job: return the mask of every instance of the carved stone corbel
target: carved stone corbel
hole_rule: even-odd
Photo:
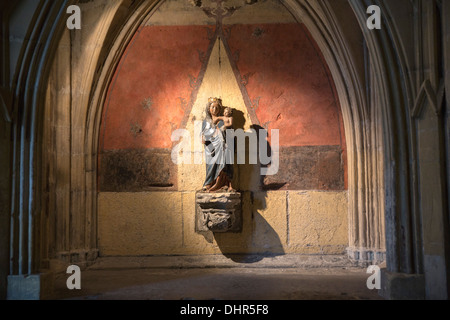
[[[239,192],[214,193],[198,192],[196,195],[196,232],[200,233],[209,231],[217,233],[234,232],[240,232],[242,229],[241,195]]]

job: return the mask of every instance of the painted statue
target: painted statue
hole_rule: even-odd
[[[202,190],[206,192],[233,192],[232,182],[233,176],[233,167],[234,151],[227,147],[227,138],[226,140],[227,129],[232,129],[233,125],[232,109],[227,107],[223,107],[221,99],[217,98],[209,98],[206,108],[206,116],[202,126],[202,132],[203,142],[205,146],[206,168],[206,178]]]

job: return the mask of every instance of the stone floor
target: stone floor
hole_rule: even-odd
[[[365,284],[370,274],[366,274],[366,269],[355,266],[342,257],[318,256],[290,256],[259,259],[255,258],[235,259],[221,256],[217,257],[197,257],[113,258],[104,258],[81,273],[81,290],[67,290],[66,281],[69,275],[62,273],[55,276],[52,300],[66,299],[99,300],[381,300],[377,290],[369,290]]]

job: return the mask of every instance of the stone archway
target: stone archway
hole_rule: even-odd
[[[332,72],[341,102],[347,135],[350,199],[349,213],[350,231],[349,253],[351,257],[364,263],[372,263],[384,259],[383,254],[386,248],[388,286],[396,273],[413,274],[408,280],[419,284],[415,294],[430,297],[446,297],[448,278],[448,247],[445,240],[448,235],[448,218],[445,212],[446,204],[442,196],[434,199],[439,202],[428,216],[427,208],[419,205],[435,198],[425,189],[433,181],[439,180],[437,194],[446,193],[445,177],[410,164],[424,157],[422,145],[416,143],[417,128],[429,128],[430,122],[422,122],[422,113],[413,114],[417,127],[411,121],[409,106],[416,105],[415,110],[427,110],[428,104],[440,111],[442,83],[449,80],[438,73],[439,63],[434,55],[427,52],[427,48],[435,48],[438,30],[448,30],[448,4],[438,1],[404,4],[414,14],[402,21],[394,4],[382,4],[384,28],[376,33],[365,29],[367,1],[360,0],[319,2],[304,0],[283,1],[297,19],[305,23],[320,47]],[[13,200],[12,221],[20,221],[21,229],[11,228],[12,276],[30,274],[47,267],[58,269],[53,263],[59,261],[87,264],[95,261],[97,253],[96,212],[96,176],[100,111],[116,64],[140,24],[159,1],[120,1],[113,4],[101,1],[80,4],[90,30],[78,34],[64,31],[64,8],[73,1],[41,6],[34,15],[42,28],[32,27],[32,40],[22,52],[17,69],[23,71],[12,89],[15,93],[13,124],[15,145],[10,148],[19,160],[14,163],[11,190],[17,197]],[[422,19],[417,31],[423,35],[412,41],[404,35],[417,15]],[[64,64],[48,73],[53,57],[70,63],[70,69]],[[422,227],[422,221],[431,222],[428,217],[444,221],[440,226]],[[45,120],[42,108],[44,101],[53,118]],[[414,46],[419,47],[420,62],[410,55]],[[437,146],[445,153],[445,143],[436,135]],[[63,220],[55,214],[60,207],[69,219]],[[65,108],[71,109],[69,119],[59,112]],[[445,171],[445,161],[434,159],[438,166]],[[428,244],[437,241],[441,244],[438,251]],[[46,50],[32,50],[37,43]],[[439,279],[445,279],[440,286],[434,286]],[[46,169],[36,175],[41,164]],[[418,181],[418,174],[429,182]],[[421,70],[418,76],[412,73],[414,69]],[[44,141],[51,148],[44,150]],[[424,117],[431,117],[433,113],[425,113]],[[46,174],[55,169],[56,175]],[[78,75],[73,83],[73,72]],[[20,245],[26,238],[27,246]],[[90,10],[94,6],[103,10]],[[438,236],[430,240],[430,234]],[[60,230],[53,234],[53,228]]]
[[[282,4],[275,1],[267,1],[262,4],[244,5],[222,23],[208,16],[209,6],[202,9],[194,7],[187,2],[166,1],[139,29],[128,47],[110,84],[105,104],[95,109],[103,114],[99,172],[99,248],[104,255],[149,254],[173,252],[195,254],[225,253],[248,254],[273,250],[289,254],[310,253],[343,254],[348,245],[345,144],[339,104],[328,69],[318,49],[304,25],[297,22]],[[170,135],[175,128],[187,128],[194,137],[193,119],[200,119],[209,95],[220,96],[242,116],[245,129],[255,126],[267,126],[267,130],[280,128],[281,144],[280,160],[283,165],[278,176],[266,177],[268,181],[261,185],[260,173],[250,166],[237,168],[241,175],[235,186],[244,193],[243,206],[247,221],[240,236],[216,236],[220,252],[211,237],[206,242],[188,226],[194,214],[191,210],[195,191],[202,185],[203,165],[179,165],[174,169],[159,166],[161,172],[170,172],[159,177],[151,173],[149,163],[170,163]],[[178,197],[170,203],[183,201],[182,210],[175,208],[163,212],[164,220],[154,224],[148,216],[155,214],[142,207],[137,209],[134,193],[139,193],[139,199],[152,198],[167,202],[167,208],[171,207],[168,198]],[[165,229],[167,233],[177,229],[169,246],[159,243],[157,234]],[[132,237],[114,231],[118,224],[126,231],[135,226],[136,231]],[[172,18],[182,11],[188,18]],[[128,91],[129,83],[134,83],[136,90]],[[129,129],[136,125],[140,128],[140,133]],[[254,17],[248,21],[250,9]],[[147,70],[143,74],[131,70]],[[288,185],[284,189],[272,185]],[[171,181],[157,179],[166,179],[174,176]],[[190,62],[181,65],[186,58]],[[150,100],[150,106],[142,104]]]

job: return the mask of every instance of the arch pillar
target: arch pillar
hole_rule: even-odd
[[[347,251],[350,258],[362,265],[378,264],[385,260],[385,242],[383,174],[384,167],[383,150],[383,126],[381,112],[376,106],[378,94],[375,90],[368,90],[368,83],[374,80],[374,74],[370,66],[371,62],[360,26],[349,3],[342,1],[333,1],[325,2],[302,0],[284,0],[285,4],[296,18],[307,26],[321,50],[329,67],[334,80],[341,105],[347,142],[349,202],[348,212],[349,230],[349,243]]]
[[[443,159],[447,149],[443,137],[445,131],[442,111],[443,105],[444,81],[439,69],[445,59],[439,43],[446,43],[440,39],[445,33],[445,22],[448,18],[448,7],[437,1],[400,1],[396,3],[377,1],[383,16],[382,29],[374,33],[364,27],[367,18],[366,9],[370,1],[351,0],[368,45],[370,54],[374,58],[374,67],[383,115],[384,138],[386,231],[387,265],[382,274],[382,295],[387,298],[420,299],[448,299],[449,281],[449,240],[448,205],[445,194],[448,189],[444,168],[450,164]]]

